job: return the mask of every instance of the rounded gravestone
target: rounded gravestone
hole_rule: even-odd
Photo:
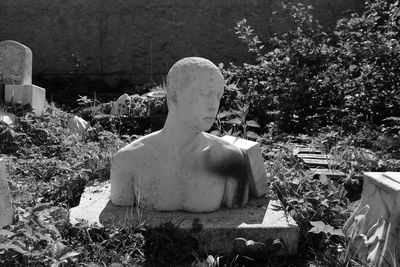
[[[18,42],[10,40],[0,42],[0,83],[5,84],[32,84],[32,53],[30,49],[26,46]]]

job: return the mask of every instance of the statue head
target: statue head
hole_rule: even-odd
[[[168,74],[167,79],[167,100],[169,111],[172,116],[176,116],[179,122],[181,122],[200,131],[204,131],[209,129],[214,121],[218,110],[220,99],[222,97],[224,86],[224,79],[218,67],[210,61],[206,59],[198,57],[188,57],[180,60],[173,65]]]

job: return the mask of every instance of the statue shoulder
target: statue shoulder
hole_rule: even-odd
[[[157,148],[159,144],[157,132],[154,132],[154,133],[141,137],[138,139],[120,149],[116,154],[114,158],[114,161],[120,161],[126,159],[132,160],[136,157],[144,157],[146,154],[151,153]]]
[[[232,144],[219,137],[206,133],[205,132],[205,136],[209,141],[211,143],[210,148],[211,157],[218,161],[221,160],[227,162],[232,162],[232,164],[238,163],[241,165],[243,164],[245,159],[243,154],[239,148]]]

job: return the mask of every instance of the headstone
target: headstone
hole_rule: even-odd
[[[261,149],[259,143],[241,138],[225,135],[222,139],[229,142],[237,147],[242,151],[246,158],[249,168],[250,173],[249,174],[250,179],[249,184],[249,193],[256,197],[260,197],[264,195],[269,195],[269,189],[267,185],[267,179],[264,166],[264,162],[262,156]]]
[[[400,266],[400,173],[392,172],[386,172],[382,173],[376,172],[368,172],[364,174],[364,181],[361,201],[358,207],[345,224],[342,231],[350,238],[348,258],[358,258],[364,265],[375,267],[379,267]]]
[[[0,42],[0,84],[4,84],[4,98],[5,102],[10,102],[23,105],[29,104],[33,110],[36,116],[40,116],[44,114],[45,96],[45,89],[32,84],[32,53],[29,48],[15,41],[8,40]]]
[[[8,185],[6,169],[5,162],[4,158],[0,158],[0,227],[11,224],[13,219],[13,208],[11,202],[11,198]]]
[[[8,40],[7,41],[0,42],[0,77],[1,83],[6,84],[32,84],[32,54],[31,50],[27,47],[15,41]]]

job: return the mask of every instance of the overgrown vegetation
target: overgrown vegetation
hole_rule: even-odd
[[[154,130],[157,124],[153,120],[166,113],[165,99],[134,95],[129,102],[123,105],[124,112],[115,116],[110,114],[113,102],[101,104],[98,100],[85,97],[78,98],[76,113],[89,121],[89,127],[81,134],[73,134],[66,126],[71,115],[52,105],[48,107],[44,117],[38,118],[18,107],[8,107],[20,117],[12,127],[0,123],[0,153],[6,157],[9,182],[16,214],[13,223],[0,230],[0,265],[11,266],[244,266],[362,266],[357,262],[346,259],[345,249],[347,241],[340,229],[352,211],[352,202],[360,197],[362,171],[400,171],[400,153],[399,28],[400,7],[398,1],[371,0],[366,2],[365,12],[339,20],[334,32],[326,34],[313,17],[311,7],[300,4],[285,3],[276,16],[284,17],[293,24],[292,31],[264,40],[257,36],[244,19],[236,25],[237,33],[255,56],[257,64],[238,66],[231,65],[222,70],[228,84],[221,102],[221,109],[211,131],[218,135],[229,134],[260,141],[262,148],[266,171],[273,198],[281,200],[287,213],[295,219],[301,228],[299,256],[294,258],[272,258],[259,263],[242,255],[200,255],[190,234],[167,222],[155,228],[150,228],[144,223],[123,229],[108,227],[89,226],[83,222],[72,226],[68,220],[68,209],[77,205],[85,186],[93,182],[109,179],[111,159],[115,152],[138,136]],[[295,143],[307,144],[331,154],[338,163],[330,167],[344,172],[347,177],[333,181],[322,175],[316,180],[306,164],[293,154],[292,147]]]
[[[364,14],[353,14],[348,18],[344,18],[338,21],[334,32],[326,34],[312,14],[312,7],[301,4],[283,4],[283,8],[275,14],[277,18],[285,18],[287,23],[292,24],[292,30],[280,36],[275,36],[267,40],[262,40],[247,23],[245,19],[238,22],[236,28],[238,37],[247,44],[249,52],[254,54],[257,64],[240,66],[231,65],[223,72],[230,84],[239,90],[235,95],[241,96],[242,103],[250,104],[250,114],[264,127],[272,121],[276,122],[283,131],[313,132],[322,126],[340,126],[346,131],[356,131],[361,125],[381,125],[383,119],[400,114],[399,65],[400,46],[399,41],[399,5],[398,1],[367,0]],[[228,109],[231,101],[226,102]]]

